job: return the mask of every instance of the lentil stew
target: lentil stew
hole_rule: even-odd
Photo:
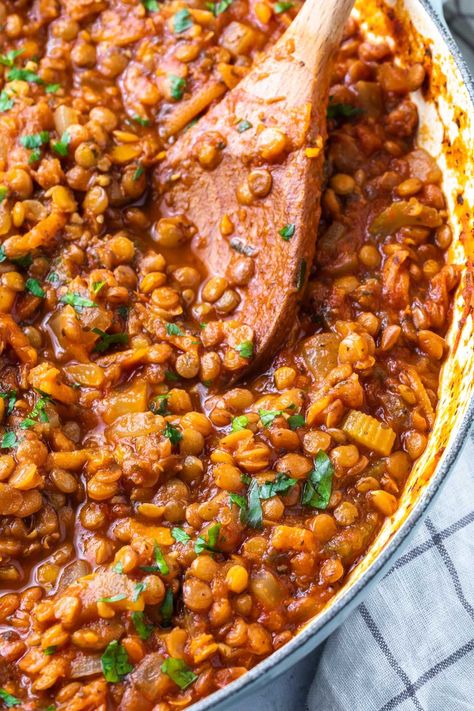
[[[164,711],[188,705],[229,683],[291,639],[335,595],[370,545],[385,519],[393,514],[414,461],[422,454],[435,418],[439,372],[447,351],[444,338],[461,269],[444,261],[452,239],[438,165],[416,142],[418,110],[410,95],[427,81],[422,64],[402,68],[385,38],[368,41],[355,20],[349,22],[335,64],[327,112],[326,181],[314,264],[302,267],[300,319],[268,370],[235,386],[239,373],[254,356],[254,334],[239,311],[240,296],[253,276],[252,252],[244,242],[235,243],[236,258],[227,273],[210,275],[192,247],[199,237],[185,215],[169,217],[156,212],[157,168],[176,137],[245,76],[260,53],[281,34],[298,10],[298,3],[104,0],[0,2],[0,237],[1,438],[0,473],[0,623],[0,699],[8,708],[47,709]],[[248,193],[264,205],[275,155],[264,156],[248,179]],[[196,159],[210,171],[225,149],[214,135],[196,145]],[[290,241],[295,229],[287,223],[274,238]],[[235,127],[243,135],[248,129],[244,116]]]

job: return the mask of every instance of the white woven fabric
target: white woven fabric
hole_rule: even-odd
[[[321,647],[265,690],[233,707],[234,711],[246,711],[250,708],[268,711],[474,711],[474,430],[455,468],[406,551],[363,603]],[[474,74],[474,0],[450,0],[445,7],[446,19]]]

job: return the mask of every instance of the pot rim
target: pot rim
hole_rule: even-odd
[[[396,552],[406,543],[440,489],[457,460],[462,450],[474,420],[474,397],[472,397],[467,409],[445,451],[442,461],[410,513],[383,550],[354,584],[341,592],[337,600],[320,613],[303,628],[294,638],[243,675],[220,690],[216,691],[189,707],[189,711],[222,711],[237,700],[237,696],[241,700],[271,681],[312,651],[330,634],[357,605],[366,589],[383,575]],[[441,3],[436,0],[431,0],[440,8],[436,10],[430,0],[417,0],[435,25],[454,60],[468,94],[473,110],[474,108],[474,81],[458,46],[441,15]],[[265,682],[261,681],[262,676],[268,677]]]

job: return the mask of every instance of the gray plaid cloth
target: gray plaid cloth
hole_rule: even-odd
[[[457,464],[412,540],[409,547],[365,601],[323,645],[266,689],[253,697],[235,705],[233,711],[246,711],[250,708],[268,711],[474,711],[474,430]],[[451,0],[445,7],[446,19],[474,71],[474,0]]]

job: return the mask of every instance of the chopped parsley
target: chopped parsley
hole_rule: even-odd
[[[235,432],[242,430],[246,428],[249,422],[248,417],[245,415],[234,417],[231,424],[232,428],[232,431]]]
[[[243,119],[238,122],[237,127],[237,132],[242,133],[248,130],[253,126],[248,120],[244,119]]]
[[[43,650],[43,653],[48,656],[54,655],[55,654],[57,650],[57,646],[56,645],[52,645],[47,647]]]
[[[274,4],[273,8],[275,13],[277,14],[281,14],[287,11],[293,7],[293,2],[278,2]]]
[[[126,599],[127,595],[123,593],[121,593],[111,597],[104,597],[99,599],[99,602],[108,603],[113,603],[121,601],[125,599]]]
[[[44,82],[37,73],[31,70],[19,68],[12,68],[7,74],[7,80],[10,81],[17,81],[15,80],[25,81],[29,83],[44,84]]]
[[[260,409],[258,412],[261,421],[264,428],[266,428],[270,426],[276,418],[283,415],[283,411],[279,410],[270,410]]]
[[[284,227],[279,230],[279,233],[281,237],[282,237],[284,241],[289,241],[293,236],[295,232],[295,225],[293,224],[286,224]]]
[[[168,438],[173,445],[176,445],[181,440],[183,436],[179,429],[173,426],[167,421],[164,431],[163,429],[163,435]]]
[[[18,50],[11,50],[4,54],[0,54],[0,64],[10,68],[14,66],[14,62],[16,58],[24,52],[24,49],[20,49]]]
[[[252,341],[244,341],[236,346],[235,351],[236,349],[240,356],[247,359],[252,357],[254,352],[254,347]]]
[[[252,479],[249,486],[247,500],[247,506],[246,519],[249,526],[253,528],[262,528],[263,524],[263,514],[259,492],[259,486],[256,480]]]
[[[268,499],[278,494],[285,494],[296,485],[296,480],[282,473],[278,473],[276,477],[273,481],[268,481],[263,484],[259,485],[256,479],[246,478],[244,482],[249,484],[247,495],[247,499],[243,496],[234,493],[229,494],[231,501],[241,508],[240,518],[241,522],[246,524],[250,527],[258,529],[262,528],[263,524],[263,513],[261,501]]]
[[[245,496],[232,492],[229,492],[229,497],[232,503],[236,504],[240,509],[240,519],[241,523],[246,524],[247,522],[247,514],[248,510],[247,501]]]
[[[163,395],[158,395],[154,397],[150,403],[150,409],[154,414],[163,416],[168,414],[167,404],[169,395],[167,394],[161,394]]]
[[[16,435],[13,431],[6,431],[3,435],[0,444],[1,449],[13,448],[13,447],[17,446],[18,442]]]
[[[53,94],[57,92],[61,87],[62,86],[58,83],[52,83],[47,85],[45,91],[49,94]]]
[[[69,292],[60,297],[59,301],[65,304],[70,305],[74,307],[76,311],[80,311],[84,308],[90,308],[97,307],[97,304],[89,299],[80,295],[79,293]]]
[[[303,415],[299,414],[295,414],[290,416],[287,421],[290,427],[290,429],[295,430],[305,425],[305,419]]]
[[[152,12],[158,12],[159,10],[159,6],[157,0],[141,0],[142,5],[144,6],[147,11]]]
[[[278,494],[286,494],[290,489],[294,487],[297,482],[296,479],[290,477],[283,473],[278,473],[276,477],[273,481],[268,481],[259,486],[259,495],[261,499],[268,499]]]
[[[59,275],[55,272],[51,272],[46,278],[46,282],[47,281],[51,283],[56,283],[60,281]]]
[[[128,343],[128,338],[129,338],[127,333],[120,333],[108,334],[100,329],[98,328],[91,328],[92,332],[100,336],[94,347],[94,351],[102,353],[109,349],[112,345],[123,344]]]
[[[132,602],[137,602],[139,598],[142,593],[146,588],[146,583],[142,582],[140,582],[135,585],[132,597]]]
[[[20,137],[20,144],[26,148],[31,149],[31,153],[29,158],[29,162],[35,162],[41,158],[41,147],[49,141],[49,131],[42,131],[35,134],[28,134]]]
[[[23,702],[22,701],[8,692],[4,689],[0,687],[0,698],[6,706],[7,708],[11,708],[19,705]]]
[[[2,113],[13,108],[14,104],[14,100],[11,98],[9,96],[5,90],[0,91],[0,113]]]
[[[182,543],[186,543],[190,540],[190,536],[182,529],[178,527],[173,527],[171,531],[171,534],[175,541],[178,542]]]
[[[314,468],[309,474],[308,479],[304,486],[301,500],[302,504],[313,508],[326,509],[329,503],[332,487],[332,481],[334,473],[334,468],[330,459],[324,451],[320,450],[314,459]]]
[[[54,142],[50,144],[54,152],[63,157],[68,155],[68,146],[71,140],[70,134],[66,130],[62,135],[60,140]]]
[[[45,293],[38,280],[34,278],[30,278],[26,280],[25,285],[26,290],[33,295],[40,298],[44,298],[46,294]]]
[[[132,177],[132,179],[134,182],[138,181],[141,176],[142,176],[144,172],[144,168],[142,164],[138,164],[136,169]]]
[[[158,572],[166,576],[169,572],[169,567],[159,546],[155,540],[153,555],[154,555],[155,563],[154,565],[146,566],[140,566],[140,569],[145,572],[153,573]]]
[[[160,608],[160,612],[162,616],[162,625],[165,627],[169,627],[171,622],[172,617],[174,608],[174,601],[173,594],[171,588],[168,588],[166,591],[164,600]]]
[[[188,8],[183,8],[176,13],[173,18],[173,29],[175,33],[182,33],[189,29],[193,25],[193,21],[190,13]]]
[[[195,682],[198,677],[187,665],[183,660],[171,657],[168,657],[162,664],[160,668],[162,672],[166,674],[182,690],[188,688],[191,684]]]
[[[165,378],[171,381],[177,381],[179,380],[179,376],[175,373],[173,371],[167,370],[165,372]]]
[[[347,118],[351,119],[356,117],[363,113],[362,109],[355,107],[351,104],[333,102],[331,99],[327,108],[327,119],[342,119]]]
[[[39,423],[45,423],[49,422],[48,416],[45,410],[46,405],[50,398],[46,396],[40,396],[37,401],[30,413],[28,417],[23,420],[19,426],[23,429],[28,429],[34,426]]]
[[[116,573],[121,574],[125,573],[124,572],[123,564],[122,561],[118,561],[113,567],[113,569]]]
[[[0,186],[0,204],[6,198],[8,194],[8,190],[6,186]],[[3,261],[5,260],[0,260]]]
[[[153,626],[146,623],[145,618],[144,612],[136,611],[137,612],[132,612],[131,616],[132,622],[140,638],[145,641],[148,640],[153,630]]]
[[[171,74],[169,77],[170,89],[170,93],[172,98],[178,101],[182,99],[184,92],[186,88],[186,80],[183,78],[176,75]]]
[[[6,404],[6,414],[8,415],[12,413],[14,409],[16,402],[17,398],[17,394],[16,390],[11,390],[9,391],[0,393],[0,398],[4,400]]]
[[[218,552],[217,545],[219,534],[222,524],[218,523],[209,528],[207,535],[207,540],[201,535],[197,537],[194,549],[196,554],[198,555],[205,551]]]
[[[27,254],[16,258],[12,258],[11,261],[21,268],[26,268],[30,266],[32,264],[33,260],[32,256],[29,254]]]
[[[138,114],[133,114],[132,118],[135,122],[142,126],[148,126],[150,125],[150,121],[148,118],[139,116]]]
[[[93,282],[92,287],[92,291],[96,296],[100,291],[106,284],[106,281],[96,281],[98,282]]]
[[[218,2],[210,2],[206,3],[207,8],[217,17],[228,9],[232,5],[233,0],[221,0]]]
[[[112,683],[116,683],[122,680],[124,676],[125,676],[133,670],[133,666],[129,662],[128,656],[126,651],[116,639],[108,644],[101,658],[101,663],[103,674],[107,682]]]
[[[181,330],[179,326],[173,323],[167,323],[166,326],[166,333],[171,336],[183,336],[185,335],[183,331]]]

